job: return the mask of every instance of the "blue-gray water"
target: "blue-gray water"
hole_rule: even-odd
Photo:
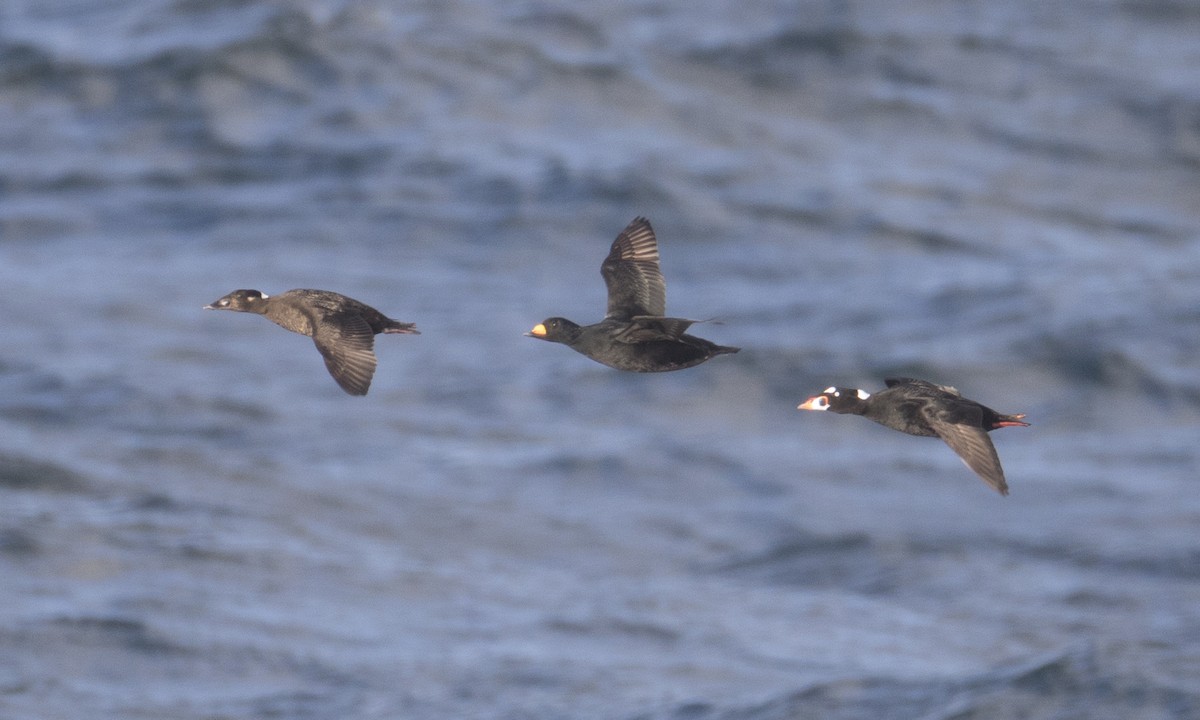
[[[465,718],[589,720],[1200,718],[1200,13],[1191,2],[692,2],[252,2],[4,0],[0,12],[0,711],[2,719]],[[715,319],[696,333],[743,351],[676,374],[625,375],[521,334],[550,314],[594,322],[605,307],[599,265],[614,235],[637,213],[656,224],[672,314]],[[1034,425],[994,433],[1013,493],[998,497],[939,442],[903,436],[857,418],[796,412],[797,402],[833,383],[876,389],[890,373],[929,377]],[[253,316],[203,312],[201,306],[238,287],[336,289],[420,326],[423,335],[378,337],[379,372],[366,399],[342,394],[309,341]]]

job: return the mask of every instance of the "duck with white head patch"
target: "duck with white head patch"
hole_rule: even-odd
[[[377,363],[373,349],[374,335],[381,333],[420,334],[414,324],[393,320],[374,308],[352,298],[330,291],[306,289],[293,289],[273,297],[257,290],[241,289],[232,292],[203,308],[260,314],[287,330],[311,337],[324,359],[329,373],[346,393],[359,396],[367,394]]]
[[[1030,425],[1022,420],[1024,414],[1007,415],[999,413],[977,402],[964,398],[957,389],[911,378],[890,378],[885,380],[886,389],[873,394],[860,389],[831,387],[801,403],[797,409],[861,415],[889,428],[912,435],[941,438],[956,452],[967,466],[1002,495],[1008,495],[1008,487],[998,455],[988,435],[991,430],[1003,427]]]

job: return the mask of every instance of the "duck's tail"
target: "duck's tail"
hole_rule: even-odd
[[[416,328],[415,323],[408,323],[389,319],[389,324],[381,331],[385,334],[421,334]]]

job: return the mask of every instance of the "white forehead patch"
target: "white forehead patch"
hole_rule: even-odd
[[[836,395],[837,394],[837,390],[835,386],[831,386],[823,391],[823,394],[832,394]]]
[[[857,392],[857,397],[861,400],[865,400],[869,398],[871,394],[861,389],[857,389],[856,394]]]

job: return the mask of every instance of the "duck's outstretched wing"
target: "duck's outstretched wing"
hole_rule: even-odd
[[[608,290],[607,319],[630,319],[636,316],[665,316],[665,281],[659,268],[659,256],[656,239],[649,221],[643,217],[637,217],[618,235],[601,267],[601,272]]]
[[[313,336],[314,342],[324,359],[328,371],[346,393],[353,395],[366,395],[377,365],[377,359],[373,351],[374,335],[370,324],[358,313],[335,313],[325,318],[323,322],[317,323]]]
[[[975,404],[957,403],[948,408],[935,409],[927,407],[927,416],[935,432],[954,450],[968,467],[1003,496],[1009,493],[1001,463],[992,441],[982,426],[982,410]]]

